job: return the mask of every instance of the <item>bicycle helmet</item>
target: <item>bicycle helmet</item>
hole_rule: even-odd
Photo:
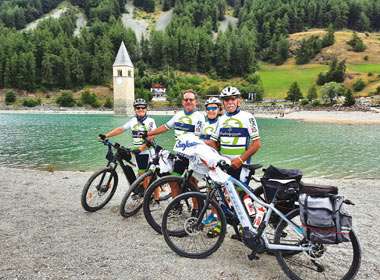
[[[207,99],[204,104],[206,108],[209,104],[217,104],[219,106],[222,104],[219,98],[215,97],[211,97]]]
[[[135,100],[133,104],[134,107],[139,106],[143,106],[147,107],[147,103],[144,99],[140,98],[139,98]]]
[[[222,90],[220,94],[220,98],[222,98],[222,99],[227,97],[234,96],[240,96],[240,92],[237,88],[229,86],[226,87]]]

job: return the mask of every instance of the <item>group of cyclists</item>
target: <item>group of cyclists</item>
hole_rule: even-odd
[[[204,104],[207,117],[205,120],[204,114],[197,110],[198,101],[198,97],[196,92],[190,89],[186,90],[182,93],[182,102],[183,110],[179,111],[166,123],[157,128],[155,121],[147,115],[148,109],[148,103],[143,99],[136,99],[133,104],[135,113],[135,116],[122,126],[108,132],[103,136],[110,138],[118,135],[127,130],[131,130],[133,141],[133,146],[139,153],[135,153],[137,166],[140,174],[144,172],[148,166],[149,160],[149,152],[144,140],[141,135],[145,135],[151,141],[155,136],[166,132],[173,129],[176,140],[182,135],[190,133],[196,135],[208,145],[218,150],[221,155],[227,157],[231,160],[231,169],[228,174],[244,183],[248,183],[248,177],[249,171],[242,167],[243,163],[250,163],[251,158],[261,147],[259,131],[255,117],[251,113],[241,110],[241,92],[235,87],[227,86],[220,93],[219,98],[215,97],[211,97],[206,100]],[[177,175],[182,175],[184,171],[188,168],[189,162],[187,158],[181,158],[174,161],[173,173]],[[180,191],[178,186],[174,185],[170,185],[173,198],[178,195]],[[155,192],[154,197],[154,202],[159,208],[159,193]],[[149,184],[149,178],[145,179],[143,187],[147,188]],[[192,178],[193,181],[196,186],[196,178]]]

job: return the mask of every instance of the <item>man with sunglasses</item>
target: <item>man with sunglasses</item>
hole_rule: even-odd
[[[209,140],[211,135],[212,134],[216,132],[216,129],[218,121],[219,115],[220,117],[221,102],[218,98],[214,97],[209,97],[205,102],[205,106],[207,117],[207,121],[206,121],[201,133],[200,138],[203,140]]]
[[[176,140],[183,134],[192,133],[199,136],[205,123],[205,119],[203,114],[196,110],[197,102],[197,94],[192,90],[190,89],[183,92],[183,97],[182,102],[183,110],[178,112],[165,124],[147,133],[147,137],[164,133],[173,128]],[[187,159],[175,160],[173,171],[176,174],[181,175],[188,168],[189,162]],[[179,188],[171,185],[173,198],[179,194]]]
[[[233,170],[229,174],[243,182],[247,182],[247,178],[249,171],[242,167],[242,163],[249,163],[251,156],[255,154],[260,149],[261,145],[258,127],[254,117],[251,113],[240,110],[240,92],[237,88],[228,86],[221,91],[220,98],[222,99],[225,111],[225,114],[219,118],[217,127],[215,133],[211,135],[210,141],[206,141],[209,145],[220,150],[220,154],[231,159],[231,165]]]
[[[104,135],[107,139],[121,134],[127,130],[131,130],[133,141],[133,148],[135,148],[137,152],[135,155],[136,161],[138,168],[138,173],[141,174],[145,172],[148,167],[149,161],[149,151],[144,143],[144,140],[141,135],[156,128],[156,124],[153,118],[147,117],[147,103],[144,99],[140,99],[140,98],[135,100],[133,104],[135,112],[135,116],[122,126],[114,129]],[[144,183],[144,188],[146,188],[149,182],[149,177]],[[159,192],[154,196],[159,198]]]

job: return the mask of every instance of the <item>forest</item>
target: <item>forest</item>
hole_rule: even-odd
[[[152,1],[148,0],[133,0],[134,5],[149,13],[155,10],[164,10],[173,9],[173,17],[168,27],[163,31],[153,31],[147,36],[139,41],[132,30],[124,28],[120,15],[125,12],[126,0],[70,0],[71,4],[83,11],[88,20],[87,27],[82,30],[79,35],[74,36],[76,13],[73,9],[68,9],[63,16],[58,19],[49,18],[38,25],[36,29],[28,31],[22,31],[26,24],[55,8],[62,1],[54,0],[0,0],[0,88],[14,88],[32,91],[40,89],[68,89],[79,88],[85,85],[108,85],[111,80],[111,67],[121,41],[124,41],[136,68],[137,80],[150,72],[179,70],[188,72],[205,73],[217,78],[247,77],[258,69],[258,61],[281,64],[291,55],[298,55],[300,63],[305,63],[331,41],[334,31],[346,28],[358,31],[380,31],[380,1],[376,0],[173,0]],[[317,27],[329,29],[329,38],[315,38],[301,43],[300,49],[294,54],[290,54],[288,35],[297,32]],[[230,26],[225,32],[217,32],[219,22],[224,19],[227,12],[238,18],[237,27]]]

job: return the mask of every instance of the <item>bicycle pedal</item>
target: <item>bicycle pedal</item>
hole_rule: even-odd
[[[258,260],[261,258],[255,254],[257,253],[253,251],[252,253],[247,256],[249,260],[252,260],[250,261],[254,260]]]

